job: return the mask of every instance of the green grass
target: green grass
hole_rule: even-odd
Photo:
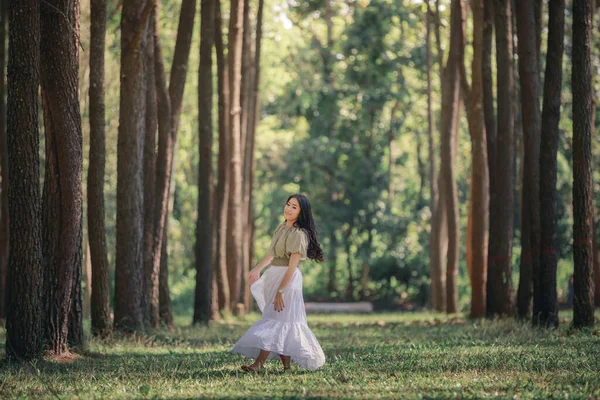
[[[558,331],[535,330],[514,321],[472,321],[435,314],[416,313],[400,314],[385,313],[369,315],[309,316],[309,323],[321,343],[327,358],[325,366],[316,372],[297,369],[283,375],[277,362],[269,362],[265,374],[247,375],[238,369],[247,360],[230,352],[231,347],[258,315],[254,313],[245,319],[215,323],[209,328],[181,326],[172,332],[160,330],[151,335],[125,338],[115,335],[107,340],[89,340],[89,354],[73,362],[42,361],[23,365],[3,361],[0,365],[0,398],[188,398],[192,397],[231,398],[456,398],[507,397],[526,398],[600,398],[600,337],[592,331],[572,332],[564,319]],[[177,321],[188,324],[188,318],[181,316]]]

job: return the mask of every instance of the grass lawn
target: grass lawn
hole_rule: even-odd
[[[106,340],[89,340],[89,353],[70,362],[44,361],[23,365],[1,361],[0,366],[0,398],[188,398],[192,397],[231,398],[456,398],[507,397],[526,398],[600,398],[600,338],[597,331],[571,332],[568,328],[569,313],[561,314],[561,328],[556,331],[535,330],[513,321],[471,321],[455,317],[451,319],[443,315],[419,313],[329,316],[325,315],[309,315],[309,324],[319,340],[327,357],[326,365],[316,372],[294,368],[291,373],[281,373],[279,363],[269,361],[266,372],[258,375],[247,375],[238,369],[247,359],[229,352],[233,344],[259,315],[253,313],[245,319],[216,323],[209,327],[188,327],[190,318],[178,317],[179,328],[172,332],[160,329],[151,335],[124,338],[116,335]],[[3,358],[4,332],[0,336]]]

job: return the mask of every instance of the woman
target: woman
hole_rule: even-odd
[[[274,232],[268,254],[250,272],[248,278],[252,293],[262,313],[262,318],[248,329],[235,345],[232,351],[254,359],[254,363],[240,367],[246,372],[259,372],[263,370],[264,362],[268,359],[281,359],[284,371],[290,370],[292,360],[299,366],[310,369],[317,369],[325,363],[325,356],[315,336],[308,326],[302,292],[302,274],[298,267],[300,261],[309,258],[319,262],[323,261],[323,252],[317,241],[317,234],[309,201],[305,196],[298,194],[289,197],[284,208],[284,220]],[[272,266],[260,277],[261,271],[270,264]]]

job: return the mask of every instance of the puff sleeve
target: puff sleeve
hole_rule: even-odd
[[[307,257],[308,242],[308,238],[307,234],[303,231],[299,229],[295,229],[294,231],[290,233],[286,241],[286,252],[288,257],[295,253],[299,253],[301,256],[301,260],[305,260]]]

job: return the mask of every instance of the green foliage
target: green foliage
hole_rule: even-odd
[[[512,320],[496,321],[468,321],[439,314],[409,313],[398,314],[389,313],[366,315],[309,315],[309,324],[320,342],[327,358],[326,364],[319,371],[308,371],[294,367],[290,373],[282,374],[280,364],[269,360],[265,374],[247,375],[238,368],[249,360],[230,352],[234,344],[257,317],[213,323],[210,327],[179,327],[175,331],[157,330],[148,335],[125,337],[116,335],[105,340],[89,339],[89,352],[70,362],[45,360],[30,364],[9,363],[4,360],[0,365],[0,397],[5,398],[206,398],[335,398],[498,398],[595,398],[600,396],[600,339],[589,332],[570,332],[566,323],[557,331],[535,330]]]
[[[388,308],[407,301],[426,306],[428,300],[430,220],[426,98],[425,8],[421,2],[378,0],[331,2],[331,44],[327,40],[325,0],[265,2],[260,95],[261,112],[256,143],[257,168],[254,185],[256,216],[256,261],[267,252],[271,233],[281,218],[285,198],[294,192],[306,192],[312,203],[326,260],[323,264],[303,262],[306,299],[352,300],[359,297],[362,266],[367,263],[371,272],[364,297]],[[197,76],[199,61],[199,19],[196,20],[176,152],[173,178],[174,200],[169,225],[169,254],[173,307],[182,314],[191,312],[195,274],[193,270],[197,197],[198,153],[197,130]],[[105,188],[107,241],[109,262],[113,272],[116,236],[117,133],[119,114],[120,14],[117,0],[109,1],[106,60],[106,132],[107,158]],[[558,199],[559,293],[566,295],[566,281],[572,270],[572,207],[570,53],[570,16],[568,12],[565,43],[563,103],[558,161]],[[465,240],[471,145],[463,110],[459,132],[457,176],[461,239],[458,287],[461,310],[469,308],[470,290],[465,261]],[[180,1],[162,1],[158,19],[167,77],[174,50]],[[84,154],[88,154],[89,143],[88,100],[88,51],[81,51],[81,105],[84,133]],[[439,123],[440,94],[438,58],[433,50],[433,106]],[[89,0],[82,1],[81,40],[83,49],[89,49]],[[448,1],[441,1],[442,45],[446,53],[449,19]],[[519,212],[515,215],[514,280],[518,282]],[[336,292],[327,292],[327,280],[331,266],[336,266]],[[600,208],[600,168],[595,168],[595,201]],[[599,68],[600,42],[593,47],[595,68]],[[351,271],[354,289],[349,299],[345,293]],[[594,155],[600,150],[600,136],[595,136]],[[426,165],[423,178],[419,173],[419,159]],[[599,74],[595,74],[595,93],[600,91]],[[251,1],[253,22],[258,2]],[[435,146],[437,159],[439,139],[435,129]],[[228,2],[224,2],[223,16],[228,16]],[[472,55],[467,45],[467,70]],[[545,37],[543,33],[542,62],[545,57]],[[332,249],[331,238],[336,237],[337,249]],[[472,28],[469,21],[466,29],[470,38]],[[87,173],[87,156],[84,167],[84,181]],[[215,131],[215,158],[218,149]],[[600,125],[600,109],[595,122]]]

